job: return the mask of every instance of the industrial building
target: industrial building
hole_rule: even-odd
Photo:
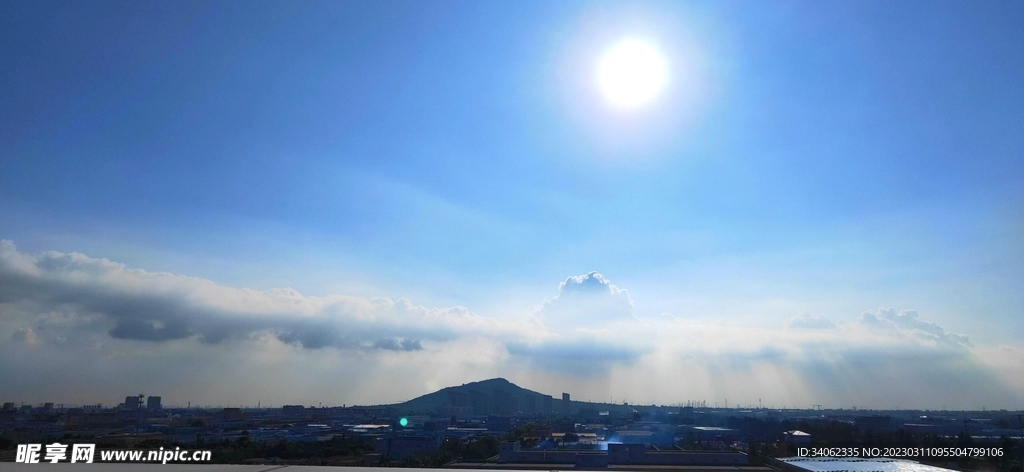
[[[124,403],[124,408],[129,409],[138,409],[141,405],[141,400],[139,396],[126,396]]]

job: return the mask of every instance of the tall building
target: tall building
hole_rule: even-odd
[[[570,395],[567,393],[562,393],[562,413],[565,415],[571,415],[571,404]]]
[[[533,414],[537,412],[537,398],[533,395],[524,397],[523,411],[528,414]]]
[[[476,391],[469,391],[468,393],[470,406],[473,407],[474,414],[479,415],[486,415],[490,413],[490,397],[487,393]]]
[[[141,404],[141,399],[137,396],[126,396],[124,404],[125,408],[131,409],[135,409],[139,408]]]
[[[494,389],[491,396],[492,404],[490,411],[493,414],[502,414],[506,415],[518,413],[518,398],[510,393],[500,390]]]
[[[162,400],[160,396],[149,396],[147,399],[147,409],[152,410],[158,410],[162,408],[161,401]]]
[[[464,392],[458,391],[448,391],[448,402],[450,407],[461,407],[470,406],[469,401],[468,395]]]

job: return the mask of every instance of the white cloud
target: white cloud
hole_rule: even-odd
[[[615,328],[624,325],[638,325],[642,322],[633,315],[633,302],[627,290],[615,286],[600,273],[593,271],[586,274],[567,277],[558,287],[558,294],[546,299],[532,316],[540,320],[544,329],[543,335],[530,340],[515,340],[507,344],[508,352],[532,368],[579,376],[605,375],[612,364],[629,365],[645,353],[651,351],[651,346],[621,337]]]
[[[338,295],[323,297],[305,296],[290,288],[263,291],[222,286],[199,278],[132,269],[105,259],[96,259],[77,253],[48,252],[37,256],[20,253],[9,240],[0,243],[0,303],[13,304],[37,311],[63,310],[69,323],[90,321],[99,325],[110,325],[109,333],[113,338],[161,342],[192,337],[208,343],[218,343],[229,338],[248,338],[265,332],[273,334],[283,341],[309,348],[392,348],[391,344],[380,340],[400,338],[399,347],[405,351],[417,350],[421,340],[444,341],[468,335],[503,336],[522,331],[514,325],[478,315],[463,307],[431,308],[414,305],[407,299],[368,298]]]
[[[633,301],[630,297],[628,291],[614,285],[600,273],[595,271],[587,274],[569,277],[559,284],[559,294],[546,300],[540,311],[540,315],[545,324],[559,331],[570,331],[582,328],[590,328],[612,322],[632,319]]]
[[[755,403],[759,397],[782,403],[874,406],[1005,405],[1024,399],[1018,347],[974,346],[965,335],[951,333],[912,310],[874,309],[851,321],[814,313],[798,314],[772,328],[756,328],[730,322],[696,322],[681,314],[650,317],[636,314],[628,291],[596,272],[569,277],[558,285],[558,293],[518,320],[491,318],[462,307],[426,308],[408,300],[337,295],[310,297],[288,288],[262,291],[224,286],[206,279],[132,269],[110,260],[53,252],[34,255],[19,252],[10,241],[0,241],[0,382],[19,387],[13,394],[29,397],[75,391],[87,398],[56,398],[64,402],[108,400],[142,388],[167,393],[166,398],[230,402],[358,401],[364,403],[398,401],[424,393],[425,385],[448,385],[500,375],[540,382],[524,386],[550,393],[572,388],[598,399],[610,396],[668,403],[717,396]],[[355,384],[340,380],[362,378]]]
[[[17,342],[22,343],[29,346],[33,346],[37,344],[38,339],[34,331],[30,328],[20,328],[11,335],[11,339]]]
[[[836,327],[835,323],[832,320],[825,316],[814,313],[802,313],[791,318],[787,321],[785,326],[787,330],[806,329],[831,329]]]
[[[943,328],[934,323],[918,320],[918,313],[914,310],[902,310],[898,312],[891,308],[880,308],[862,314],[859,323],[871,329],[881,330],[898,333],[927,341],[950,346],[963,346],[967,347],[972,346],[967,336],[945,332]]]

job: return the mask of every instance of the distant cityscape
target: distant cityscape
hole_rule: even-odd
[[[633,468],[722,466],[771,467],[775,458],[791,456],[795,447],[871,440],[923,444],[963,443],[1001,445],[1019,452],[1024,430],[1021,411],[956,411],[738,408],[710,407],[700,401],[668,406],[584,402],[572,400],[569,392],[556,397],[521,388],[502,378],[449,387],[399,404],[368,406],[320,406],[286,405],[279,407],[165,407],[161,395],[128,395],[117,406],[3,403],[0,416],[0,459],[7,461],[15,444],[34,442],[88,440],[105,447],[129,448],[179,445],[219,447],[222,462],[377,466],[477,467],[500,464],[504,468],[602,468],[625,464]],[[1013,470],[1019,455],[1005,459],[1002,469]]]

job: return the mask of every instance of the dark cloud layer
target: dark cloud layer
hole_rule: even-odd
[[[375,348],[396,351],[418,351],[423,349],[419,340],[401,339],[401,340],[394,338],[385,338],[376,341],[373,346]]]
[[[421,339],[445,341],[469,334],[501,335],[508,326],[472,313],[462,307],[431,309],[413,305],[408,300],[372,299],[345,296],[307,297],[291,289],[259,291],[221,286],[204,279],[131,269],[105,259],[95,259],[76,253],[68,254],[51,252],[33,256],[19,252],[10,241],[0,241],[0,303],[30,307],[34,311],[65,310],[71,317],[101,324],[113,324],[108,333],[112,338],[156,342],[193,338],[208,343],[219,343],[228,338],[244,339],[262,333],[271,333],[284,342],[308,348],[372,348],[403,351],[421,351]]]

